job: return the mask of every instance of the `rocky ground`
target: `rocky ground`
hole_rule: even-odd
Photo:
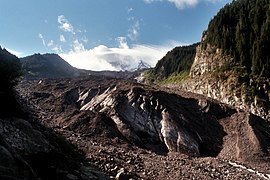
[[[46,180],[57,179],[76,180],[103,179],[109,179],[109,177],[91,166],[79,151],[61,135],[48,128],[47,128],[39,123],[37,118],[35,117],[36,113],[27,111],[29,112],[23,116],[4,117],[0,116],[0,180],[35,180],[41,179]],[[25,109],[31,110],[25,104]]]
[[[85,154],[90,167],[94,167],[105,173],[111,178],[128,179],[270,179],[270,160],[269,156],[270,136],[270,124],[266,121],[248,113],[243,112],[199,95],[183,92],[176,89],[167,89],[159,87],[153,87],[142,85],[124,80],[119,80],[97,77],[79,79],[47,80],[21,82],[17,88],[21,95],[26,101],[27,106],[31,107],[35,111],[37,118],[44,125],[60,133]]]

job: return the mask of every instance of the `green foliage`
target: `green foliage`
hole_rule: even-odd
[[[222,9],[219,12],[210,22],[208,27],[207,34],[206,38],[202,45],[205,48],[207,43],[223,49],[227,53],[233,56],[236,64],[245,67],[249,75],[255,77],[270,77],[270,7],[270,0],[238,0],[231,3],[232,4],[228,4]]]
[[[202,47],[205,48],[210,44],[218,48],[222,48],[225,53],[231,55],[234,59],[235,63],[222,67],[214,72],[218,77],[219,79],[229,81],[228,78],[233,76],[236,80],[236,88],[240,88],[240,91],[247,95],[248,99],[252,101],[256,99],[257,104],[268,109],[270,108],[269,88],[270,84],[269,80],[270,76],[270,0],[238,0],[226,5],[223,9],[222,8],[219,12],[209,23],[207,32],[204,33],[205,39],[202,43]]]
[[[144,73],[145,78],[147,83],[151,83],[155,82],[157,77],[156,76],[154,73],[154,69],[149,69],[151,70],[146,70]]]
[[[181,71],[180,73],[176,73],[171,75],[167,78],[160,82],[162,84],[171,84],[180,83],[185,80],[189,77],[189,72],[187,71]]]
[[[167,53],[162,59],[158,61],[155,68],[147,73],[147,79],[151,81],[155,81],[158,82],[163,81],[167,79],[169,83],[170,82],[173,82],[178,81],[176,77],[181,78],[183,74],[188,74],[190,70],[194,60],[196,52],[196,47],[197,47],[199,43],[198,43],[188,46],[177,47]]]

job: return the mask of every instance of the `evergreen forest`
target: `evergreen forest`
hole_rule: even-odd
[[[210,21],[206,35],[205,41],[202,43],[205,48],[207,43],[223,49],[227,53],[234,57],[235,63],[245,69],[245,72],[252,78],[264,77],[269,78],[270,76],[270,0],[237,0],[227,5],[219,11],[217,15]]]
[[[167,53],[162,59],[158,61],[155,68],[149,72],[149,77],[147,77],[153,80],[151,81],[161,81],[170,77],[171,76],[181,75],[188,76],[189,72],[194,61],[194,60],[196,53],[196,48],[199,44],[200,43],[196,43],[196,44],[185,46],[176,47],[172,50]]]

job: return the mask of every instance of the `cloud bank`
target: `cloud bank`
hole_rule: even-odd
[[[77,68],[97,71],[108,70],[116,71],[125,70],[132,70],[137,68],[139,63],[142,61],[153,67],[167,52],[176,46],[182,44],[175,42],[169,42],[163,45],[151,45],[134,43],[129,46],[127,40],[128,39],[132,42],[136,41],[139,36],[140,26],[140,20],[133,19],[132,24],[127,31],[126,36],[120,36],[115,39],[116,47],[109,47],[101,44],[95,47],[91,48],[87,48],[88,38],[84,36],[85,30],[83,31],[73,26],[64,15],[60,15],[57,19],[59,24],[58,28],[62,31],[61,32],[58,39],[54,40],[46,40],[43,35],[39,32],[39,37],[41,40],[44,47],[53,51],[60,55],[66,61],[73,66]],[[127,10],[130,12],[134,9]]]
[[[153,2],[161,2],[166,1],[174,4],[178,9],[182,9],[190,7],[194,7],[201,2],[206,2],[215,3],[219,1],[222,1],[220,0],[144,0],[144,2],[149,4]]]
[[[138,65],[141,60],[146,63],[153,67],[154,67],[158,60],[159,60],[171,49],[177,45],[174,43],[170,43],[166,45],[155,46],[151,45],[135,44],[130,47],[125,43],[125,38],[124,40],[122,36],[118,38],[119,43],[119,47],[113,48],[108,47],[104,45],[100,45],[91,49],[78,52],[61,53],[60,56],[73,66],[81,69],[85,69],[98,71],[105,70],[111,70],[115,71],[137,69]]]

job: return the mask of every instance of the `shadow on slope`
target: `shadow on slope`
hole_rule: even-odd
[[[13,104],[13,101],[9,101],[10,106],[6,106],[6,108],[19,108],[23,115],[19,114],[15,116],[10,113],[0,113],[0,179],[11,179],[15,180],[24,179],[42,179],[46,180],[53,179],[70,179],[71,177],[82,180],[91,179],[108,178],[101,173],[96,171],[91,167],[85,164],[84,155],[80,152],[62,136],[45,127],[39,123],[39,119],[37,117],[37,112],[28,107],[28,103],[21,98],[20,103],[24,106],[20,106],[13,96],[15,104]],[[0,101],[1,106],[5,107],[6,103],[5,101]],[[92,168],[87,171],[85,170],[89,167]],[[12,110],[8,110],[8,112],[12,112]]]

